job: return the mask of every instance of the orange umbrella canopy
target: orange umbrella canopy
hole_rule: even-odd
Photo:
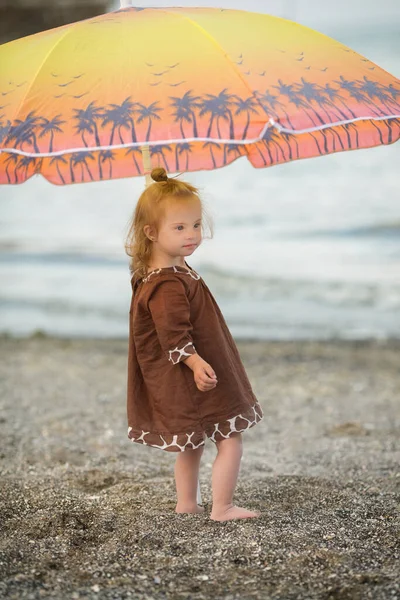
[[[130,7],[19,39],[0,46],[0,184],[19,184],[39,172],[54,185],[144,175],[141,147],[149,146],[153,166],[163,165],[168,172],[217,169],[245,155],[255,168],[347,150],[394,143],[400,136],[400,81],[367,59],[335,40],[294,22],[264,14],[217,8],[140,8]]]

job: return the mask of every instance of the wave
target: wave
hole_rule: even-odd
[[[193,265],[189,259],[189,263],[202,277],[212,292],[223,302],[242,302],[245,306],[255,302],[268,304],[274,302],[311,302],[317,306],[352,307],[372,307],[385,310],[400,309],[400,286],[398,282],[377,281],[370,279],[365,281],[310,279],[299,277],[272,276],[260,273],[242,272],[231,266],[220,268],[204,261],[197,266]],[[0,256],[0,264],[18,264],[18,270],[31,266],[36,270],[33,281],[24,277],[24,296],[16,297],[12,285],[4,296],[0,295],[0,303],[5,303],[12,296],[16,307],[33,301],[28,296],[36,296],[37,279],[41,277],[40,272],[43,268],[43,282],[51,283],[53,270],[58,273],[68,267],[79,270],[79,278],[85,275],[85,271],[106,269],[109,277],[109,267],[114,271],[113,284],[116,289],[122,289],[129,279],[129,263],[126,257],[72,252],[2,252]],[[75,311],[86,311],[85,303],[91,295],[91,290],[83,286],[73,291],[74,297],[69,296],[67,303],[77,303]],[[51,305],[55,300],[50,285],[45,288],[47,297],[41,299],[48,309],[58,311],[61,305]],[[68,310],[65,305],[61,310]],[[100,299],[100,307],[104,305]]]
[[[34,298],[10,297],[0,297],[0,310],[11,310],[14,312],[25,312],[31,310],[42,312],[50,315],[69,316],[83,318],[90,316],[100,317],[106,319],[118,319],[126,315],[125,307],[121,308],[105,304],[102,306],[95,305],[91,303],[78,302],[74,300],[68,301],[64,301],[53,298],[42,299]]]
[[[286,237],[303,237],[307,238],[316,237],[355,237],[353,238],[368,237],[393,238],[400,240],[400,221],[393,221],[391,222],[381,223],[344,228],[332,229],[322,229],[306,231],[301,233],[286,234]]]
[[[0,242],[0,263],[41,264],[43,265],[52,264],[62,265],[93,266],[115,265],[128,267],[128,259],[105,255],[90,253],[67,251],[56,251],[26,252],[17,250],[9,251],[9,247],[4,251]]]
[[[239,338],[270,339],[323,338],[400,337],[400,284],[369,283],[291,279],[255,275],[222,269],[204,263],[196,267],[219,304],[233,334]],[[3,288],[0,297],[0,332],[28,333],[39,327],[47,333],[103,337],[126,336],[130,295],[128,267],[125,260],[114,260],[119,266],[113,268],[112,293],[103,294],[98,284],[68,286],[60,290],[59,286],[47,285],[53,278],[53,271],[60,271],[60,262],[53,264],[51,270],[46,269],[43,286],[35,267],[32,277],[24,277],[22,285]],[[86,259],[86,268],[81,270],[79,277],[84,279],[95,263],[99,267],[106,264],[104,258],[57,253],[52,256],[53,260],[74,260],[74,271],[79,260]],[[102,279],[101,273],[93,279]],[[41,259],[39,268],[44,265]]]
[[[196,269],[201,274],[208,286],[216,296],[225,302],[237,301],[243,303],[245,310],[246,304],[259,303],[260,307],[275,302],[289,302],[300,303],[309,302],[315,305],[315,311],[322,307],[373,308],[386,311],[400,309],[400,285],[395,283],[365,282],[357,282],[334,280],[316,280],[274,277],[244,273],[238,273],[220,269],[206,263]]]

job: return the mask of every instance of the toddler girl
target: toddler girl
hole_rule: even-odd
[[[236,346],[216,301],[202,278],[185,260],[201,244],[204,221],[204,211],[196,186],[168,176],[164,168],[155,168],[150,175],[155,182],[144,190],[139,198],[127,237],[126,250],[130,257],[132,296],[130,310],[127,396],[128,436],[132,441],[170,452],[177,452],[175,475],[177,494],[176,513],[201,513],[205,509],[196,502],[199,467],[206,436],[216,444],[217,452],[212,471],[212,487],[213,501],[210,519],[218,521],[254,517],[260,514],[234,505],[232,500],[242,457],[242,432],[257,424],[263,417],[263,412],[253,392]]]

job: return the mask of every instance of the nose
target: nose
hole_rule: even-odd
[[[201,232],[195,229],[196,230],[192,231],[192,235],[189,236],[189,232],[186,233],[188,233],[188,237],[186,239],[185,245],[193,244],[197,244],[199,240],[201,237]]]

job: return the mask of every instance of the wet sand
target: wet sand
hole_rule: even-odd
[[[200,478],[204,515],[177,515],[174,510],[176,500],[173,473],[175,455],[128,441],[125,409],[127,340],[57,339],[37,335],[27,339],[0,338],[0,529],[0,597],[14,599],[141,598],[262,598],[343,600],[400,598],[399,558],[400,548],[400,341],[238,342],[239,351],[265,416],[262,422],[243,434],[244,452],[234,502],[262,512],[260,518],[217,523],[209,519],[211,507],[211,465],[217,449],[208,439],[202,459]]]

